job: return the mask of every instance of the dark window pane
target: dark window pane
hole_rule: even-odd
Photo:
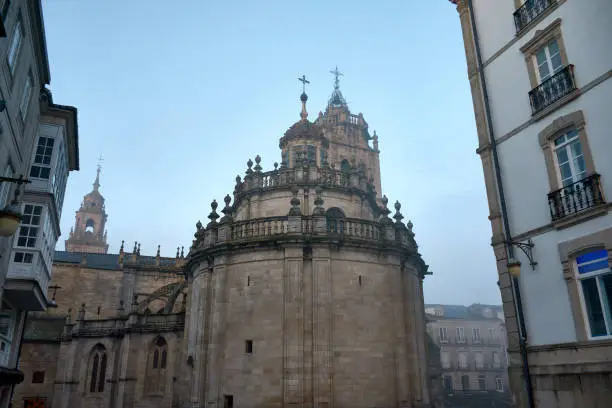
[[[90,388],[90,392],[95,392],[96,390],[96,383],[98,371],[99,361],[99,355],[96,353],[93,360],[91,375]]]
[[[607,335],[604,317],[597,287],[596,278],[582,279],[582,286],[584,297],[592,337]]]
[[[102,353],[100,375],[98,386],[98,392],[100,392],[104,391],[104,387],[106,370],[107,358],[105,353]]]
[[[157,348],[154,352],[153,361],[153,369],[156,369],[158,365],[159,353],[158,349]]]
[[[161,359],[160,368],[165,369],[166,367],[167,356],[167,352],[164,348],[162,351]]]

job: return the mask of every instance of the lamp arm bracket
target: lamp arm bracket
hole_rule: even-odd
[[[528,259],[533,270],[534,270],[537,263],[534,259],[533,253],[533,249],[535,245],[530,237],[526,242],[512,241],[505,241],[506,244],[517,247],[525,254]]]

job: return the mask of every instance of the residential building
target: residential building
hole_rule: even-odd
[[[492,232],[492,244],[496,259],[508,336],[511,386],[519,407],[585,407],[608,406],[612,388],[609,378],[612,367],[612,275],[610,269],[612,254],[612,218],[609,197],[612,192],[612,140],[610,136],[612,88],[612,52],[608,41],[612,36],[612,2],[605,0],[574,1],[569,0],[451,0],[457,5],[464,43],[477,128],[478,152],[482,159]]]
[[[439,378],[447,406],[458,407],[508,407],[511,401],[508,386],[505,324],[501,306],[475,304],[470,306],[431,304],[425,304],[425,310],[428,322],[427,331],[435,343],[439,347],[441,372]]]
[[[28,310],[44,310],[49,304],[46,294],[50,277],[54,246],[59,235],[59,221],[68,171],[78,168],[78,158],[76,108],[53,104],[51,94],[45,87],[50,81],[49,66],[40,0],[2,0],[0,4],[1,21],[0,38],[0,156],[0,176],[13,179],[22,176],[31,181],[24,189],[9,181],[0,182],[0,210],[19,197],[19,209],[23,215],[21,225],[13,236],[0,239],[0,348],[0,408],[8,407],[13,385],[23,380],[23,375],[16,367],[25,317]]]
[[[98,178],[76,214],[75,226],[64,250],[55,254],[49,298],[54,299],[58,307],[30,316],[20,365],[28,377],[15,394],[14,404],[45,404],[58,408],[97,406],[267,408],[302,406],[367,408],[372,407],[430,408],[430,386],[422,286],[428,268],[418,252],[411,221],[403,222],[400,202],[395,202],[393,218],[387,198],[380,193],[378,136],[370,131],[363,115],[352,114],[339,88],[337,79],[327,107],[313,122],[307,120],[306,93],[301,94],[302,116],[280,138],[279,162],[266,172],[260,155],[248,161],[244,178],[238,177],[223,200],[222,209],[213,199],[207,223],[198,222],[190,249],[171,258],[141,255],[139,244],[129,254],[122,244],[119,253],[109,253],[104,229],[106,217]]]

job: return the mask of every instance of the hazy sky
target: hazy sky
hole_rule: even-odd
[[[164,256],[174,256],[178,244],[189,248],[198,219],[205,223],[213,197],[219,201],[234,188],[236,174],[244,175],[247,160],[261,154],[264,170],[270,170],[274,161],[280,161],[279,138],[299,118],[301,85],[296,78],[304,73],[310,79],[308,108],[312,121],[333,91],[333,76],[328,72],[337,65],[344,74],[340,87],[353,113],[362,112],[371,129],[379,134],[383,191],[393,203],[399,199],[405,217],[412,220],[420,251],[434,273],[424,281],[426,303],[500,303],[494,257],[489,243],[491,235],[480,159],[475,152],[477,140],[458,13],[447,0],[417,2],[401,0],[369,2],[339,1],[237,1],[183,0],[172,2],[157,0],[48,0],[43,2],[54,102],[78,107],[80,171],[70,174],[61,224],[62,232],[57,248],[62,250],[83,196],[92,189],[98,156],[104,156],[101,189],[109,216],[107,227],[111,252],[117,252],[123,239],[131,251],[134,241],[142,242],[141,253],[154,255],[159,243]]]

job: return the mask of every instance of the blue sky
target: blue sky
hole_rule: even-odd
[[[489,243],[491,234],[481,164],[475,152],[477,140],[460,26],[456,9],[446,0],[420,2],[392,0],[374,2],[324,1],[231,1],[183,0],[173,3],[160,0],[108,0],[101,2],[69,0],[44,1],[44,11],[54,102],[78,107],[81,170],[70,175],[61,224],[62,232],[57,248],[62,250],[83,195],[91,190],[98,156],[104,156],[101,186],[109,216],[107,225],[110,251],[117,252],[123,239],[131,250],[134,241],[141,242],[142,253],[154,254],[159,243],[165,256],[174,256],[178,244],[189,248],[198,219],[206,221],[212,198],[219,200],[233,191],[235,175],[244,173],[248,159],[260,154],[266,171],[279,159],[278,138],[299,118],[301,86],[296,77],[305,74],[310,79],[308,106],[311,120],[323,109],[333,88],[333,76],[328,72],[337,65],[344,74],[340,87],[353,113],[363,113],[371,128],[379,134],[383,191],[392,203],[399,199],[405,217],[412,220],[420,250],[434,275],[425,280],[425,302],[466,304],[500,302],[494,257]]]

